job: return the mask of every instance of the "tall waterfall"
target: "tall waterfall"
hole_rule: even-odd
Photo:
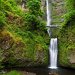
[[[46,3],[47,7],[46,5],[47,9],[47,31],[50,37],[51,32],[50,34],[50,28],[49,27],[51,24],[51,14],[49,6],[49,2],[50,1],[46,0]]]
[[[50,64],[49,68],[53,68],[53,69],[57,68],[57,55],[58,51],[57,46],[57,38],[51,38],[49,51],[50,53]]]
[[[49,2],[50,1],[46,0],[47,10],[47,26],[50,26],[51,24],[51,14],[49,6]]]
[[[58,68],[57,67],[57,51],[58,53],[57,46],[57,38],[51,38],[50,43],[49,51],[50,55],[50,64],[49,68],[54,69]],[[47,30],[50,37],[52,36],[50,36],[51,32],[50,30],[51,24],[51,9],[49,8],[50,4],[48,0],[46,0],[47,10],[47,27],[48,29]]]

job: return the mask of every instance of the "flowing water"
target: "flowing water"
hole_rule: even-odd
[[[49,51],[50,55],[50,64],[49,68],[56,69],[57,67],[57,51],[58,53],[57,48],[57,38],[51,38],[50,43]],[[47,12],[47,27],[48,29],[47,30],[50,37],[51,35],[50,27],[52,26],[51,23],[51,11],[50,6],[51,6],[49,2],[49,0],[46,0]]]
[[[51,24],[51,13],[49,5],[50,7],[50,5],[48,0],[46,0],[47,12],[47,26],[50,26]]]
[[[58,51],[57,46],[57,38],[51,38],[50,45],[50,49],[49,47],[50,51],[49,49],[50,53],[50,64],[49,68],[56,69],[57,67],[57,55]]]
[[[51,14],[50,9],[49,5],[50,7],[49,0],[46,0],[46,4],[47,10],[47,31],[50,37],[50,33],[51,34],[49,26],[51,25]]]

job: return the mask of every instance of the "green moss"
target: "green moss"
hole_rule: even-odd
[[[75,23],[72,19],[72,21],[70,21],[70,23],[61,29],[59,36],[60,35],[58,38],[59,40],[59,62],[61,66],[70,67],[71,67],[75,68],[74,66],[75,64],[72,64],[69,59],[69,57],[71,53],[75,48],[75,39],[74,41],[75,35]]]
[[[75,4],[74,0],[64,0],[65,4],[65,9],[66,7],[67,11],[75,10],[74,7],[75,9]]]
[[[20,72],[16,71],[11,71],[5,74],[1,74],[4,75],[22,75]]]
[[[20,67],[35,66],[39,66],[39,65],[41,66],[48,65],[48,53],[49,37],[47,33],[47,31],[45,27],[46,23],[42,18],[43,13],[42,13],[40,5],[40,0],[37,0],[27,1],[28,3],[27,10],[29,11],[23,11],[20,6],[18,6],[15,0],[11,0],[5,1],[6,0],[1,0],[1,4],[2,6],[0,8],[1,8],[1,12],[0,14],[3,16],[0,16],[1,22],[5,21],[6,22],[3,30],[1,30],[0,41],[0,49],[1,47],[0,54],[1,52],[0,56],[1,56],[0,60],[1,60],[0,64],[6,67]],[[34,9],[33,7],[35,7],[35,9],[34,11],[31,9]],[[35,4],[30,4],[31,2]],[[3,14],[4,12],[4,16]],[[38,18],[40,19],[37,19]]]

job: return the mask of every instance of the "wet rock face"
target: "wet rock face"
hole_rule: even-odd
[[[6,34],[8,35],[4,35],[1,40],[0,42],[0,46],[3,50],[7,50],[8,49],[12,47],[10,46],[12,46],[14,41],[13,41],[12,37],[9,36],[11,35]]]

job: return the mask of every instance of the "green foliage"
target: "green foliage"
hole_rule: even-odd
[[[30,0],[29,2],[28,0],[27,7],[28,7],[30,12],[33,14],[38,16],[41,10],[40,9],[40,0]]]
[[[6,21],[6,18],[4,13],[0,11],[0,28],[1,28],[5,25]]]
[[[28,13],[25,15],[25,20],[27,23],[28,26],[29,24],[28,29],[29,27],[28,31],[29,29],[32,30],[36,29],[36,27],[38,24],[38,20],[35,15]]]
[[[37,18],[34,14],[28,13],[25,14],[25,19],[28,31],[29,30],[45,30],[45,22],[40,19],[39,17]],[[38,20],[38,18],[39,18],[39,19]]]
[[[75,0],[64,0],[65,2],[65,6],[68,11],[75,10]]]
[[[0,63],[0,68],[2,63],[4,66],[6,66],[4,65],[8,63],[8,65],[5,65],[7,66],[9,67],[13,65],[16,67],[25,67],[30,65],[31,66],[45,65],[48,65],[48,57],[47,52],[48,54],[49,37],[48,37],[45,25],[47,25],[44,23],[46,23],[42,18],[43,13],[42,12],[40,8],[40,0],[31,0],[27,1],[27,10],[23,11],[20,6],[17,5],[16,0],[1,0],[1,5],[0,9],[1,7],[0,14],[0,23],[2,26],[5,25],[4,29],[5,28],[2,32],[2,34],[0,40],[6,36],[3,35],[8,34],[7,38],[8,40],[9,38],[9,41],[7,40],[8,44],[7,45],[11,45],[9,43],[10,40],[11,37],[13,42],[11,46],[8,50],[4,50],[3,48],[3,53],[5,54],[2,54],[7,56],[3,56],[1,54],[2,57],[0,58],[1,62]],[[9,73],[6,75],[15,74],[13,75],[17,74],[12,72],[12,73],[13,74]],[[4,44],[3,46],[5,45],[6,47],[6,44],[5,42]],[[5,58],[3,60],[2,56],[3,57]],[[4,43],[5,39],[3,39]],[[17,60],[18,62],[16,65]],[[0,44],[2,43],[1,41]]]
[[[0,47],[0,68],[1,70],[4,66],[3,67],[2,62],[4,58],[3,56],[2,58],[3,51]]]
[[[70,60],[73,58],[70,59],[71,53],[73,56],[72,52],[75,51],[75,39],[74,41],[75,35],[75,0],[64,0],[65,2],[65,7],[67,11],[66,14],[65,13],[62,17],[64,18],[64,22],[62,23],[63,25],[62,29],[60,30],[58,40],[59,38],[59,44],[58,42],[59,46],[58,45],[59,49],[59,55],[58,58],[59,56],[58,60],[60,65],[63,66],[68,67],[75,68],[75,64],[72,64]]]
[[[63,25],[63,26],[68,25],[69,22],[70,24],[70,20],[71,22],[74,18],[75,20],[75,1],[73,0],[64,0],[65,2],[65,7],[67,11],[66,14],[63,15],[64,20]]]
[[[1,28],[5,25],[7,20],[6,21],[8,13],[9,12],[14,14],[15,15],[13,16],[18,15],[22,16],[23,14],[22,10],[20,10],[22,9],[17,6],[19,5],[17,5],[15,0],[5,0],[7,1],[3,0],[0,0],[0,28]],[[11,17],[11,14],[10,15]]]
[[[74,64],[71,63],[69,58],[73,51],[75,51],[75,38],[74,40],[75,36],[75,22],[74,19],[70,20],[70,23],[69,21],[68,26],[64,26],[59,33],[59,38],[58,36],[59,41],[58,45],[59,44],[58,48],[59,46],[58,50],[59,48],[59,56],[57,57],[59,57],[58,61],[59,60],[60,65],[67,67],[75,68],[75,65],[74,67],[75,64]],[[71,57],[71,59],[72,59],[72,58]]]
[[[16,3],[20,5],[21,5],[22,0],[16,0]]]
[[[2,75],[21,75],[19,72],[15,71],[11,71],[5,74]]]
[[[75,19],[75,10],[73,10],[69,12],[64,15],[63,14],[64,21],[63,25],[67,25],[69,23],[71,23],[69,22]]]
[[[2,10],[6,11],[4,10],[11,11],[12,11],[12,7],[15,7],[12,5],[16,5],[14,3],[14,1],[10,0],[11,1],[7,0],[6,1],[2,0],[1,4],[2,4],[1,8],[4,8]]]
[[[43,14],[40,8],[41,8],[40,5],[40,3],[41,5],[40,0],[31,0],[27,2],[27,6],[29,10],[30,11],[26,13],[24,18],[26,22],[26,25],[28,26],[26,26],[28,30],[39,30],[44,28],[45,30],[45,24],[42,19],[43,18],[41,18]]]

